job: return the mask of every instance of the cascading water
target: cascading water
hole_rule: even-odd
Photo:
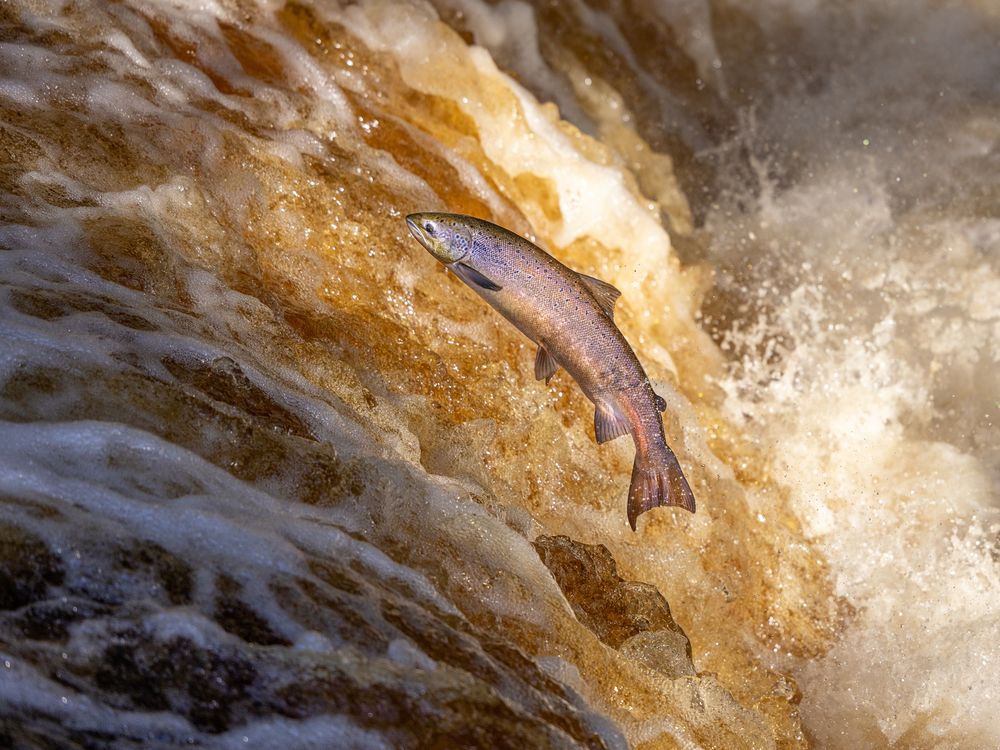
[[[1000,374],[1000,16],[991,3],[603,2],[410,2],[14,0],[0,10],[0,744],[22,747],[564,747],[719,748],[996,747],[1000,639]],[[590,403],[563,374],[546,386],[533,380],[533,348],[409,240],[402,216],[419,209],[475,213],[533,238],[566,263],[622,289],[617,319],[667,401],[666,430],[698,498],[699,512],[654,510],[633,535],[623,513],[633,451],[627,440],[595,445]]]

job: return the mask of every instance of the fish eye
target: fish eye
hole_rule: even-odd
[[[434,225],[428,221],[423,224],[423,228],[429,235],[434,235]]]

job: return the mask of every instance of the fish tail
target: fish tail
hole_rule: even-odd
[[[636,531],[636,522],[639,515],[655,507],[668,506],[681,507],[693,513],[695,512],[695,499],[675,456],[671,452],[663,461],[651,462],[645,457],[637,454],[634,464],[628,498],[628,520],[632,529]]]

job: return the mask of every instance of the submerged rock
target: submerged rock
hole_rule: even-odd
[[[403,571],[362,543],[349,543],[356,554],[315,560],[312,571],[293,576],[270,574],[268,599],[222,573],[211,583],[202,567],[193,605],[177,607],[178,586],[163,589],[163,581],[191,580],[159,545],[147,542],[126,556],[120,548],[82,556],[83,564],[64,576],[59,559],[14,526],[5,527],[5,572],[23,588],[34,580],[46,581],[14,603],[20,611],[0,614],[0,634],[6,645],[0,687],[5,697],[3,727],[11,747],[31,747],[53,741],[58,747],[119,747],[149,741],[160,747],[189,745],[194,736],[200,746],[228,746],[211,738],[262,735],[288,721],[303,722],[306,744],[356,741],[394,747],[624,747],[624,739],[605,721],[593,714],[574,690],[551,678],[509,641],[477,629],[452,608],[441,609],[393,577]],[[109,715],[133,717],[116,729],[106,724]],[[82,706],[94,706],[89,717],[69,719]],[[98,571],[109,583],[92,580]],[[116,580],[115,595],[105,594]]]
[[[617,573],[616,562],[604,545],[584,545],[565,536],[538,536],[533,543],[543,562],[552,573],[579,620],[607,644],[672,677],[695,674],[690,643],[685,633],[672,617],[668,603],[655,587],[648,584],[623,580]]]
[[[19,527],[8,523],[0,523],[0,610],[16,610],[46,598],[50,586],[60,584],[64,577],[64,569],[58,557],[51,552],[42,539]]]

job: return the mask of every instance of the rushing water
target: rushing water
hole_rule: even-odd
[[[18,747],[311,747],[980,748],[1000,746],[1000,432],[1000,13],[992,2],[522,2],[16,0],[0,6],[0,741]],[[594,444],[591,406],[565,375],[535,383],[532,348],[409,239],[401,218],[412,210],[454,210],[491,218],[535,239],[572,266],[622,288],[618,319],[668,403],[666,429],[699,501],[699,511],[654,510],[632,534],[623,513],[632,455],[628,441]]]

